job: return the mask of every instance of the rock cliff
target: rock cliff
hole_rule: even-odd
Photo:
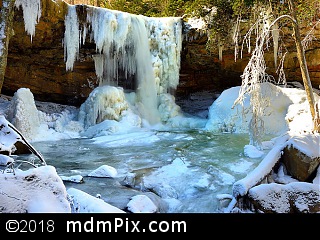
[[[64,59],[64,49],[63,44],[65,25],[64,27],[65,16],[67,12],[67,4],[62,1],[42,0],[42,11],[40,21],[36,24],[35,35],[31,38],[25,30],[22,8],[15,9],[13,29],[14,34],[10,40],[7,61],[7,65],[2,92],[3,94],[11,95],[21,87],[29,88],[33,93],[36,100],[53,102],[71,105],[78,105],[83,102],[88,95],[92,91],[92,87],[96,82],[94,63],[89,54],[94,52],[95,47],[89,45],[82,48],[79,61],[76,62],[73,71],[66,71],[66,67]]]

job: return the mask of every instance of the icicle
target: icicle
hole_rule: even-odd
[[[86,39],[87,33],[87,28],[88,27],[84,26],[82,32],[82,40],[81,44],[84,44]]]
[[[95,43],[97,52],[103,54],[104,58],[103,75],[101,79],[100,85],[110,84],[118,79],[118,71],[120,67],[123,71],[124,70],[126,76],[130,74],[134,74],[136,69],[136,64],[133,56],[129,55],[126,49],[131,47],[130,36],[131,18],[129,13],[123,13],[102,8],[95,8],[93,7],[88,10],[87,17],[87,21],[91,27],[92,31],[91,34],[91,38]]]
[[[234,51],[234,56],[236,57],[234,57],[235,63],[238,57],[239,40],[240,26],[240,22],[241,18],[240,15],[237,19],[235,26],[234,24],[233,33],[233,42],[235,46]]]
[[[99,85],[103,85],[101,84],[103,77],[104,62],[104,58],[102,54],[97,54],[93,56],[94,61],[95,65],[95,69],[97,77],[99,81]]]
[[[15,3],[16,8],[22,7],[25,27],[26,32],[31,36],[31,40],[32,42],[32,38],[35,34],[35,27],[37,23],[38,23],[41,16],[41,0],[16,0]]]
[[[68,13],[65,19],[65,23],[64,44],[64,52],[66,64],[66,70],[73,70],[74,63],[75,61],[78,57],[80,45],[80,37],[79,24],[75,5],[69,5],[68,8]]]

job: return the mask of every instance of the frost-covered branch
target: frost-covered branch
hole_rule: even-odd
[[[288,52],[285,52],[282,57],[280,61],[279,65],[276,72],[278,75],[278,84],[286,84],[286,77],[284,71],[284,63],[285,57],[287,53]]]
[[[240,89],[238,97],[235,101],[233,107],[238,104],[244,105],[243,104],[246,97],[250,96],[250,104],[252,108],[252,118],[250,122],[249,128],[250,136],[250,144],[251,144],[260,148],[261,142],[262,133],[264,132],[264,124],[262,118],[263,114],[263,110],[267,105],[269,101],[266,101],[265,96],[262,96],[261,93],[260,84],[266,82],[270,82],[274,79],[266,73],[266,65],[264,57],[264,49],[269,36],[271,25],[266,27],[262,28],[261,33],[257,38],[255,47],[253,51],[250,59],[241,76],[242,80],[242,85]],[[259,21],[257,21],[250,29],[246,35],[244,41],[246,41],[249,51],[251,47],[250,44],[250,40],[249,36]]]
[[[242,44],[241,55],[246,43],[249,52],[251,52],[251,43],[250,36],[254,30],[258,33],[255,42],[255,47],[251,54],[251,57],[241,76],[242,80],[242,84],[237,98],[234,103],[233,107],[238,104],[243,105],[245,97],[250,97],[250,104],[252,112],[252,118],[249,124],[250,144],[260,148],[261,144],[262,135],[264,132],[264,123],[262,119],[264,112],[264,110],[270,102],[269,97],[261,92],[261,84],[268,82],[274,82],[274,77],[266,73],[266,63],[264,57],[264,50],[269,48],[269,36],[271,31],[275,50],[274,48],[275,66],[277,63],[276,58],[278,54],[278,31],[277,22],[285,18],[290,20],[294,27],[294,34],[300,66],[305,87],[310,105],[311,113],[314,122],[315,129],[319,129],[319,118],[314,114],[316,113],[312,91],[312,87],[310,91],[310,80],[307,69],[305,57],[300,39],[300,34],[295,14],[292,10],[292,15],[282,15],[271,22],[270,9],[265,14],[261,14],[261,16],[251,27],[245,36]],[[284,54],[280,62],[277,72],[279,75],[279,80],[281,83],[285,83],[285,75],[283,70],[283,66],[285,54]]]
[[[9,152],[9,155],[11,155],[11,152],[17,142],[21,142],[25,144],[31,152],[37,156],[42,164],[46,166],[46,163],[44,159],[40,153],[32,146],[18,129],[8,121],[6,119],[3,115],[0,115],[0,150]],[[35,166],[37,166],[33,163],[29,162],[30,165]],[[12,167],[12,164],[14,164],[13,160],[12,163],[8,168]]]
[[[20,165],[24,163],[32,166],[35,168],[38,166],[33,163],[28,161],[18,160],[14,161],[20,163]]]
[[[14,127],[11,123],[8,123],[8,127],[9,127],[15,131],[21,138],[23,142],[24,143],[25,143],[28,148],[31,152],[37,156],[43,165],[46,165],[46,163],[44,159],[40,153],[30,144],[20,132],[19,130]],[[32,165],[34,164],[29,163]]]
[[[237,60],[238,56],[238,52],[239,42],[238,44],[239,38],[240,26],[241,20],[241,16],[239,16],[236,21],[235,27],[234,30],[233,37],[232,37],[235,47],[234,51],[235,61]]]
[[[317,25],[320,24],[320,20],[318,20],[308,32],[305,37],[302,41],[303,49],[305,50],[309,49],[308,48],[311,44],[313,40],[316,40],[316,37],[314,35],[314,31]]]

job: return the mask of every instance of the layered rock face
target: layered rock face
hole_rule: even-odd
[[[36,100],[53,102],[71,105],[79,105],[84,101],[97,83],[97,78],[95,72],[94,62],[91,55],[95,53],[95,46],[89,44],[81,48],[79,60],[75,62],[73,71],[66,71],[63,40],[65,27],[65,16],[68,10],[67,4],[62,1],[42,0],[42,11],[40,20],[36,26],[35,35],[32,37],[26,33],[22,9],[16,9],[14,19],[14,35],[10,40],[6,72],[2,92],[4,94],[11,95],[21,87],[29,88],[34,95]]]
[[[65,18],[69,4],[63,1],[41,0],[42,8],[41,17],[36,26],[35,34],[32,38],[25,30],[22,8],[15,9],[13,26],[14,34],[10,40],[8,50],[7,65],[1,94],[12,95],[21,87],[29,88],[34,95],[36,100],[53,102],[78,106],[83,103],[90,93],[98,84],[93,57],[96,52],[96,45],[88,41],[80,48],[79,57],[75,63],[72,71],[67,71],[65,62],[64,45]],[[186,97],[193,92],[207,90],[211,90],[219,92],[227,88],[241,84],[241,75],[250,55],[244,52],[243,58],[234,60],[234,45],[224,46],[223,59],[219,60],[218,53],[209,53],[206,49],[207,36],[203,35],[197,38],[191,35],[199,33],[190,31],[182,44],[180,78],[176,91],[177,96]],[[314,40],[306,52],[307,59],[312,85],[319,89],[320,81],[320,28],[319,23],[314,32]],[[288,40],[288,52],[284,65],[287,81],[302,81],[299,66],[294,49],[294,42]],[[265,57],[268,67],[268,73],[275,74],[276,70],[274,65],[273,52],[266,52]],[[126,88],[130,88],[130,82],[123,82],[119,84]],[[78,13],[81,15],[81,7]],[[303,32],[310,30],[305,28]],[[83,10],[83,15],[87,14]]]
[[[222,59],[219,61],[219,55],[218,48],[210,52],[206,48],[206,44],[208,40],[206,34],[199,36],[198,31],[193,30],[188,33],[191,40],[185,40],[182,55],[180,87],[187,89],[205,89],[209,88],[218,89],[225,89],[231,86],[241,85],[241,76],[251,56],[245,43],[241,52],[243,37],[247,32],[247,26],[243,26],[241,32],[241,36],[237,53],[238,57],[235,60],[235,45],[231,40],[224,44],[222,54]],[[315,22],[309,25],[301,26],[301,33],[303,39],[308,33],[312,33],[311,37],[312,41],[308,42],[305,53],[311,82],[314,88],[320,89],[320,22]],[[281,32],[281,40],[279,37],[279,45],[283,43],[284,47],[281,54],[286,53],[283,63],[283,68],[287,82],[299,82],[303,85],[300,68],[296,53],[296,49],[294,40],[292,36],[292,30],[284,27]],[[280,51],[277,60],[277,66],[275,66],[272,38],[270,38],[269,49],[265,49],[264,56],[267,68],[266,71],[276,79],[279,78],[278,72],[279,64],[281,60],[280,55]],[[251,43],[251,52],[254,47],[254,36],[252,36]]]
[[[194,92],[200,92],[209,90],[215,92],[221,92],[225,89],[229,88],[233,86],[241,85],[241,80],[240,76],[248,59],[244,61],[246,63],[239,63],[240,67],[237,66],[225,67],[223,62],[219,61],[218,55],[209,53],[206,48],[206,44],[208,40],[207,36],[199,33],[196,29],[192,29],[187,32],[183,42],[183,49],[181,55],[181,60],[180,79],[176,94],[182,97],[187,97]],[[226,54],[225,59],[231,58]]]

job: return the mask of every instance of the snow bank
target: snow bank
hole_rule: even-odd
[[[305,91],[301,89],[280,87],[272,84],[273,83],[264,83],[261,88],[265,101],[269,101],[268,106],[264,109],[262,118],[264,122],[264,133],[269,134],[280,135],[288,131],[301,132],[305,131],[310,132],[313,126]],[[233,106],[241,87],[233,87],[224,91],[213,103],[209,109],[208,121],[206,124],[205,129],[212,132],[224,132],[247,133],[249,132],[249,123],[252,116],[252,110],[250,106],[250,96],[246,96],[244,100],[243,106],[239,105]],[[315,100],[319,101],[320,97],[315,94]]]
[[[271,149],[258,166],[244,178],[239,180],[233,184],[233,197],[243,196],[248,193],[249,189],[255,186],[261,182],[272,170],[276,163],[280,160],[282,153],[283,149],[288,146],[291,146],[299,150],[303,153],[312,158],[320,157],[320,134],[307,134],[295,136],[291,136],[288,134],[281,137],[276,138],[277,142],[275,146]]]
[[[58,175],[55,168],[52,166],[40,166],[42,167],[34,168],[24,171],[16,169],[14,174],[11,172],[5,172],[0,174],[0,208],[2,213],[33,213],[37,212],[50,213],[70,213],[71,211],[70,204],[67,198],[67,193],[64,185],[61,179]]]

